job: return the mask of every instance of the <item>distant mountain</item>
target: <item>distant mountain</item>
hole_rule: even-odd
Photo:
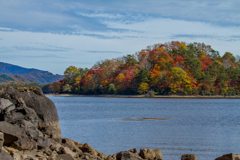
[[[44,71],[40,70],[31,68],[32,69],[24,68],[19,66],[6,63],[0,62],[0,74],[21,74],[19,75],[23,74],[27,74],[31,72],[36,71],[40,73],[46,72],[48,71]]]
[[[0,62],[0,83],[3,83],[9,81],[18,81],[26,83],[29,83],[36,82],[40,84],[44,84],[56,82],[64,78],[62,75],[55,75],[49,72],[31,68],[32,69],[25,68],[18,66],[6,63]]]

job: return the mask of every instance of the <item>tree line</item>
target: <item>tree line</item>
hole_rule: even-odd
[[[186,44],[185,42],[173,41],[162,44],[156,44],[148,47],[132,55],[129,55],[114,59],[108,59],[98,62],[91,68],[78,68],[74,66],[71,66],[66,69],[64,73],[64,79],[47,86],[46,88],[51,89],[55,93],[93,94],[122,94],[127,95],[144,94],[151,92],[157,95],[170,95],[174,94],[181,95],[240,95],[240,63],[239,56],[234,57],[233,53],[227,52],[222,56],[209,45],[205,45],[204,43],[192,43]]]

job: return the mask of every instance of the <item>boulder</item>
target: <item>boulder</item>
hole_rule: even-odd
[[[134,153],[133,153],[129,151],[123,151],[116,154],[116,160],[142,160],[142,158]]]
[[[22,106],[24,107],[28,107],[32,109],[36,112],[38,120],[38,129],[46,136],[50,138],[61,138],[61,132],[59,124],[59,120],[56,108],[53,102],[48,98],[41,93],[41,89],[36,87],[30,90],[28,90],[21,92],[11,87],[7,87],[7,88],[1,90],[1,94],[0,94],[2,98],[8,99],[14,104],[18,107]]]
[[[144,159],[148,159],[149,160],[153,159],[162,160],[163,157],[161,151],[158,149],[154,150],[148,149],[142,149],[141,147],[139,155]]]
[[[0,150],[0,160],[14,160],[12,156],[2,150]]]
[[[197,157],[193,154],[185,154],[181,156],[181,160],[197,160]]]
[[[238,155],[232,154],[234,153],[228,153],[230,154],[226,154],[222,156],[215,159],[216,160],[240,160],[240,156]]]
[[[11,145],[14,141],[18,141],[17,140],[22,138],[26,138],[27,136],[22,128],[21,128],[17,125],[9,124],[11,123],[1,121],[0,124],[0,132],[3,132],[4,134],[4,144],[7,145]]]

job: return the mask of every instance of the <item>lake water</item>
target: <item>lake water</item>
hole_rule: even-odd
[[[120,151],[124,151],[135,148],[139,151],[140,148],[160,149],[163,154],[163,159],[175,160],[179,160],[183,154],[195,154],[199,160],[212,160],[224,154],[231,153],[240,154],[240,99],[164,99],[142,98],[118,98],[84,97],[49,97],[55,104],[57,108],[63,137],[72,139],[81,143],[87,143],[97,150],[106,154],[114,154]],[[142,117],[157,118],[171,118],[167,120],[126,120],[126,118],[144,118]]]

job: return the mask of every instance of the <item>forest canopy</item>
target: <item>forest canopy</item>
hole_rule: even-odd
[[[156,44],[148,47],[134,54],[124,56],[120,58],[108,59],[98,62],[90,69],[86,68],[84,69],[71,66],[66,69],[64,73],[65,78],[51,85],[53,92],[58,93],[92,94],[124,94],[128,95],[141,94],[145,94],[150,91],[159,95],[169,95],[173,94],[182,95],[236,95],[240,94],[240,64],[239,57],[234,57],[233,53],[227,52],[222,56],[209,45],[205,45],[204,43],[194,43],[186,44],[185,42],[174,41],[164,44]]]

